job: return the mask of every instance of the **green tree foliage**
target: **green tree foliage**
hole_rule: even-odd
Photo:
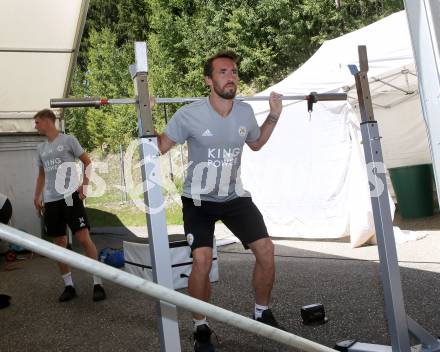
[[[85,74],[78,70],[76,74],[73,91],[74,95],[83,96],[95,96],[111,98],[129,97],[134,95],[134,90],[128,69],[130,63],[132,63],[131,53],[133,45],[127,43],[120,47],[116,46],[117,36],[106,27],[99,32],[94,30],[90,33],[89,42],[90,47]],[[66,115],[67,124],[69,131],[78,136],[81,142],[90,149],[106,145],[115,150],[119,144],[127,144],[136,133],[136,113],[133,105],[114,105],[97,109],[84,109],[78,110],[70,109]]]
[[[89,7],[87,18],[81,43],[81,48],[78,63],[81,67],[81,69],[85,69],[88,58],[90,48],[90,34],[94,31],[100,32],[104,28],[109,29],[116,37],[116,44],[119,48],[129,42],[133,42],[137,40],[145,41],[148,36],[149,30],[149,5],[148,1],[142,0],[117,0],[113,1],[103,0],[91,0]]]
[[[204,91],[201,75],[201,65],[208,56],[222,49],[233,49],[242,56],[240,74],[245,90],[261,90],[283,78],[307,60],[325,40],[334,38],[373,22],[403,8],[400,0],[342,0],[342,5],[338,10],[333,0],[190,0],[151,0],[151,17],[149,42],[155,69],[162,77],[152,77],[153,87],[165,95],[192,92],[199,93]],[[175,82],[173,86],[169,85],[170,81]]]
[[[236,51],[242,58],[240,72],[242,84],[240,89],[243,94],[255,93],[282,79],[307,60],[323,42],[362,27],[403,8],[402,0],[342,0],[340,9],[335,7],[335,0],[125,0],[91,0],[90,8],[82,43],[79,64],[72,89],[72,95],[93,95],[111,97],[125,97],[133,95],[132,83],[126,66],[134,61],[133,44],[135,40],[147,40],[149,48],[149,81],[151,94],[158,96],[194,96],[208,94],[202,75],[202,63],[211,55],[221,50],[230,49]],[[136,134],[136,116],[133,108],[126,106],[113,106],[106,109],[68,111],[67,120],[69,129],[79,135],[82,142],[91,149],[106,143],[115,149]],[[158,121],[157,126],[163,125],[161,109],[155,108],[155,115]]]
[[[66,128],[68,133],[74,134],[78,139],[83,147],[89,150],[93,149],[94,147],[89,138],[87,115],[87,110],[83,108],[77,109],[66,109],[65,114]],[[85,81],[84,77],[84,73],[77,67],[76,68],[71,87],[71,92],[73,96],[81,97],[85,95],[84,85],[83,84]]]

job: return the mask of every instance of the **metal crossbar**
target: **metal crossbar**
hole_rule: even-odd
[[[121,98],[109,99],[97,97],[86,97],[84,98],[55,98],[50,100],[50,107],[55,108],[82,107],[93,107],[98,108],[104,105],[138,104],[138,100],[133,98]],[[321,101],[336,101],[347,100],[347,93],[326,93],[320,94],[313,92],[307,95],[286,95],[281,98],[283,101],[302,100],[312,101],[314,103]],[[155,104],[189,103],[205,99],[207,97],[184,97],[162,98],[159,97],[154,99]],[[241,101],[268,101],[270,96],[238,96],[233,99]]]

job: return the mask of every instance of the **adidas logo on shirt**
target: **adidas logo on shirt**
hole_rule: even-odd
[[[203,132],[202,136],[206,136],[204,137],[209,136],[213,136],[213,135],[209,129],[208,129],[204,132]]]

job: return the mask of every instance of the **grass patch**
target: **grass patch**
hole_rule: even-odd
[[[121,204],[121,190],[117,188],[122,185],[121,178],[121,173],[122,161],[118,153],[103,155],[101,151],[97,150],[89,154],[94,162],[101,162],[108,166],[106,169],[97,169],[95,176],[99,176],[105,184],[105,191],[101,196],[97,197],[91,196],[87,198],[85,203],[91,226],[95,227],[118,226],[146,226],[146,214],[137,208],[132,201]],[[168,157],[160,158],[160,165],[162,176],[164,182],[163,194],[165,201],[169,201],[183,192],[183,181],[179,155],[173,152],[174,157],[173,161],[174,181],[172,184],[169,175],[169,162]],[[137,186],[142,184],[141,169],[137,165],[139,161],[139,150],[136,149],[131,163],[124,163],[127,187],[131,184]],[[179,225],[183,224],[182,214],[180,202],[170,204],[166,209],[166,220],[169,225]],[[138,200],[143,200],[143,192],[139,194],[127,194],[129,201],[134,197]],[[93,190],[97,187],[98,182],[92,178]],[[131,175],[127,172],[131,170]]]
[[[113,193],[106,193],[103,195],[99,197],[90,197],[86,198],[86,206],[89,207],[96,208],[94,207],[100,208],[102,204],[108,204],[110,203],[117,204],[122,201],[121,200],[121,196],[119,193],[115,192]]]
[[[123,227],[134,226],[146,226],[146,214],[138,209],[137,207],[129,203],[125,204],[117,204],[109,205],[97,204],[92,206],[88,205],[86,209],[89,220],[92,227],[125,226]],[[180,205],[177,204],[173,204],[166,208],[166,220],[168,225],[179,225],[183,224],[182,213]]]

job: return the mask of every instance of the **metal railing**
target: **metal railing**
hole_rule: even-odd
[[[199,313],[216,320],[243,330],[262,336],[280,343],[303,351],[314,352],[336,352],[333,349],[298,336],[264,324],[230,311],[191,297],[125,272],[56,245],[6,225],[0,223],[0,238],[57,261],[63,262],[71,266],[147,295],[156,299],[181,307],[194,313]]]

